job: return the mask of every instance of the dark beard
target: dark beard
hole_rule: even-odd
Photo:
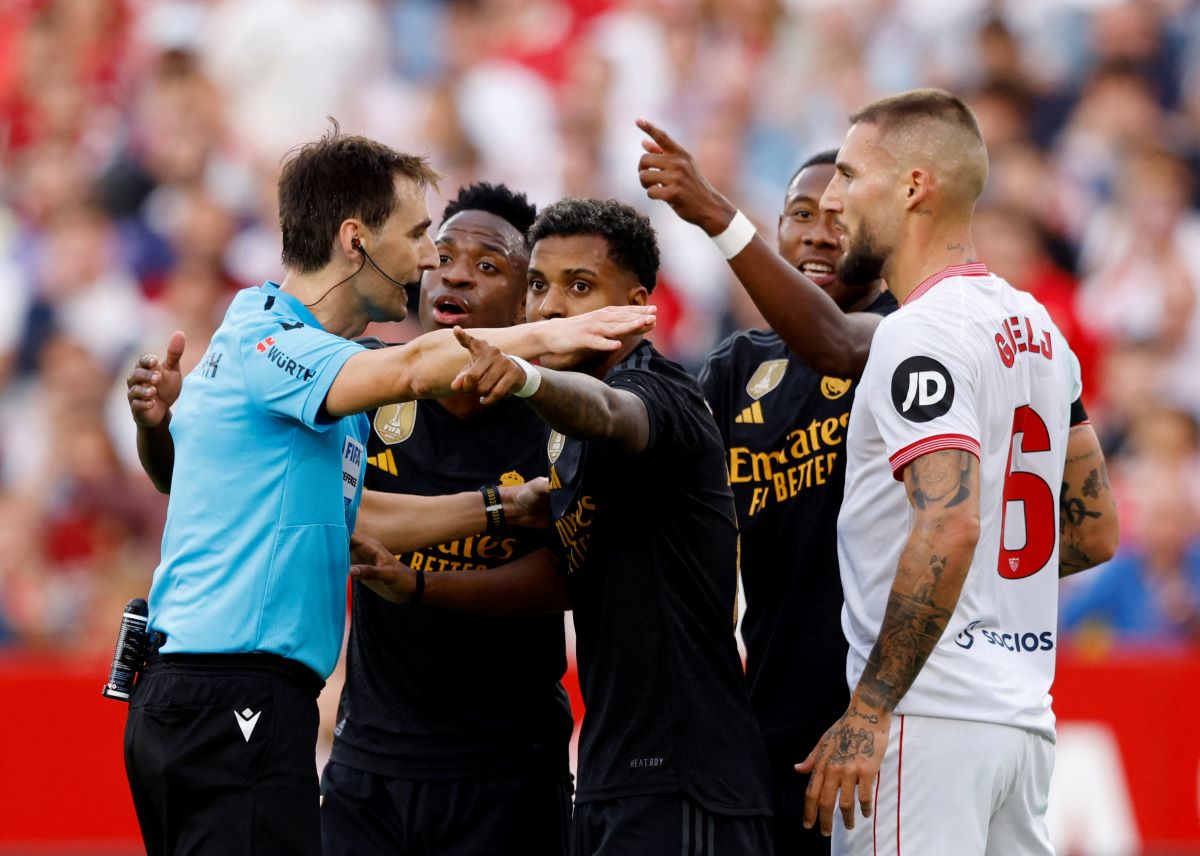
[[[857,238],[851,242],[851,246],[839,263],[837,269],[838,278],[847,286],[854,287],[866,286],[880,278],[883,265],[886,261],[887,255],[878,245],[864,224],[859,229]]]

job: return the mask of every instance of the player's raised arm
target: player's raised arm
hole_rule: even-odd
[[[979,539],[979,460],[973,453],[950,448],[918,457],[904,470],[904,482],[913,513],[911,527],[890,592],[880,632],[846,713],[834,724],[798,770],[812,773],[806,797],[805,824],[811,827],[818,817],[823,833],[831,832],[835,806],[841,811],[847,828],[854,827],[855,788],[865,817],[871,814],[873,788],[887,747],[892,712],[913,683],[946,628],[958,602]]]
[[[165,360],[153,354],[142,355],[127,378],[127,398],[132,416],[137,426],[137,446],[139,461],[150,480],[161,493],[169,494],[174,463],[174,444],[170,431],[171,407],[179,397],[183,379],[179,363],[186,344],[184,333],[177,331],[168,340]]]
[[[432,574],[414,570],[396,561],[393,555],[378,542],[356,534],[352,540],[352,559],[355,563],[350,570],[351,577],[364,583],[377,594],[392,602],[407,603],[423,602],[438,607],[492,616],[528,616],[558,613],[570,608],[565,575],[558,566],[558,560],[546,549],[537,550],[521,558],[483,573],[470,570],[444,571]]]
[[[509,369],[514,363],[498,350],[456,328],[455,332],[471,353],[472,361],[454,381],[455,389],[479,394],[482,400],[491,401],[511,391],[519,395],[524,392],[526,401],[551,428],[572,438],[609,444],[626,453],[635,454],[645,449],[650,437],[649,417],[644,402],[635,393],[614,388],[587,374],[529,367],[527,387],[519,388],[512,383]]]
[[[1098,439],[1090,423],[1084,422],[1073,426],[1070,430],[1060,498],[1059,576],[1062,577],[1082,571],[1109,560],[1115,555],[1119,539],[1119,524],[1116,506],[1111,490],[1104,458]]]
[[[728,261],[733,271],[767,321],[789,347],[817,372],[840,378],[859,378],[865,365],[871,340],[881,317],[867,312],[844,313],[833,299],[779,255],[755,232]],[[651,139],[642,141],[646,152],[639,161],[639,178],[649,198],[665,201],[681,218],[703,229],[712,238],[726,233],[740,212],[706,180],[689,152],[664,131],[646,120],[638,120],[638,125]]]
[[[449,330],[438,330],[423,335],[403,346],[359,353],[347,360],[331,386],[325,400],[325,410],[330,416],[337,417],[400,401],[443,396],[452,393],[451,383],[471,357]],[[567,356],[589,351],[598,352],[615,351],[621,347],[620,337],[649,331],[655,324],[654,306],[607,307],[571,318],[559,318],[505,328],[472,330],[474,336],[492,344],[505,353],[531,359],[553,354]]]

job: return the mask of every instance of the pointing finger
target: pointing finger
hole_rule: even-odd
[[[472,336],[461,327],[455,326],[452,331],[458,342],[474,356],[478,356],[484,345],[482,341]]]
[[[638,127],[650,136],[665,152],[670,153],[682,151],[682,147],[666,132],[645,119],[638,119],[637,122]]]

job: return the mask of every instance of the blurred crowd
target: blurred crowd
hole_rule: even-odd
[[[651,215],[663,245],[659,347],[691,367],[727,332],[763,324],[705,238],[643,195],[637,182],[638,116],[653,119],[691,148],[709,178],[768,232],[773,231],[789,175],[809,154],[839,145],[849,113],[874,97],[921,85],[943,86],[965,96],[981,118],[993,169],[976,225],[977,250],[993,270],[1046,303],[1083,363],[1086,403],[1104,443],[1122,514],[1124,544],[1116,561],[1069,582],[1064,592],[1064,630],[1098,651],[1124,641],[1163,646],[1200,642],[1200,236],[1200,2],[1191,0],[364,0],[5,0],[0,34],[0,646],[110,651],[121,604],[148,589],[166,508],[138,468],[122,380],[139,353],[162,350],[172,329],[186,331],[185,372],[197,362],[235,289],[280,276],[275,184],[281,157],[293,146],[322,134],[333,115],[344,128],[425,155],[444,173],[443,198],[472,180],[505,181],[542,205],[565,195],[616,196]],[[397,341],[417,332],[408,322],[375,333]]]

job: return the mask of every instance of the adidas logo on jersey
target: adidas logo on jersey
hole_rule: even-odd
[[[735,423],[742,424],[764,424],[764,418],[761,403],[756,400],[753,404],[743,410],[735,419]]]
[[[367,457],[367,463],[389,473],[394,476],[399,475],[391,449],[386,449],[377,455]]]

